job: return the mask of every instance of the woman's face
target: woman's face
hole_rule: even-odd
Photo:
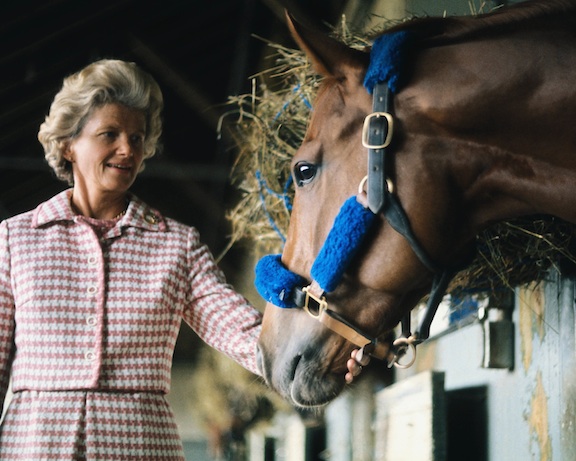
[[[145,116],[142,112],[117,104],[107,104],[94,110],[81,132],[78,136],[71,141],[65,154],[65,158],[73,163],[74,188],[83,188],[88,193],[125,193],[133,183],[141,167],[144,153],[144,142],[146,126]]]

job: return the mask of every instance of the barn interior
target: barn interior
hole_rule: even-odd
[[[219,129],[229,96],[250,92],[252,76],[271,66],[269,41],[295,47],[285,25],[285,9],[305,23],[325,29],[336,24],[344,14],[349,22],[359,28],[367,28],[380,18],[401,18],[411,15],[442,14],[469,14],[471,6],[467,0],[445,0],[431,3],[424,0],[168,0],[114,0],[106,2],[91,0],[23,0],[5,3],[0,21],[0,220],[31,209],[68,186],[55,178],[44,159],[37,132],[64,77],[100,58],[117,58],[135,62],[155,76],[165,96],[163,152],[150,160],[132,189],[133,193],[168,216],[195,227],[215,255],[220,255],[227,245],[231,228],[224,215],[238,200],[239,192],[230,182],[230,171],[235,159],[234,143]],[[197,393],[190,392],[192,375],[202,367],[202,344],[188,327],[183,325],[174,358],[173,398],[190,459],[217,459],[214,432],[195,415]],[[246,247],[240,246],[229,250],[219,262],[227,278],[258,306],[262,304],[250,286],[251,260],[247,258]],[[216,418],[212,428],[220,440],[227,429],[228,446],[235,444],[231,417]],[[228,412],[235,404],[228,401],[226,407],[215,411]],[[472,2],[477,8],[484,2]],[[489,2],[493,6],[505,2]],[[256,412],[246,419],[257,417]]]

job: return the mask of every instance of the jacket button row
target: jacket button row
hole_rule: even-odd
[[[87,351],[84,356],[85,356],[86,361],[91,362],[96,360],[96,354],[92,351]]]
[[[93,294],[97,293],[98,290],[97,286],[96,286],[93,285],[88,287],[87,292],[89,294]]]
[[[97,257],[93,256],[90,256],[88,259],[88,264],[92,265],[96,265],[98,261]]]

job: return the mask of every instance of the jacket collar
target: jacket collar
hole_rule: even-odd
[[[42,203],[34,210],[33,214],[32,227],[40,227],[51,223],[73,221],[80,219],[91,220],[88,218],[84,218],[75,214],[70,204],[70,196],[72,189],[67,189],[56,195],[47,201]],[[131,194],[129,196],[130,201],[125,214],[115,227],[136,227],[152,231],[166,231],[166,222],[163,216],[156,210],[152,208],[135,196]]]

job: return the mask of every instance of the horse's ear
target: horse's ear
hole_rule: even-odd
[[[351,73],[361,78],[358,74],[358,70],[365,70],[369,62],[369,53],[353,49],[322,32],[307,27],[296,21],[287,11],[286,13],[288,26],[293,37],[299,46],[306,54],[311,61],[314,69],[317,73],[323,76],[331,76],[340,79],[350,77]]]

